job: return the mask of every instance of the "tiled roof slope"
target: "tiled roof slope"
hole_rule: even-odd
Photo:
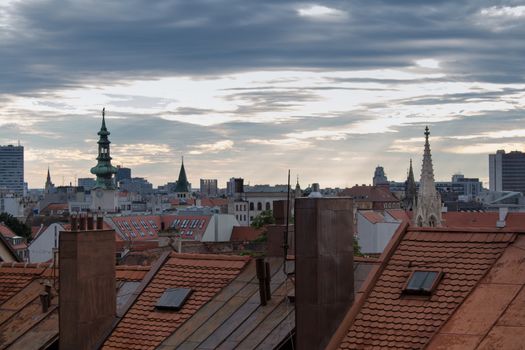
[[[0,349],[37,349],[46,348],[57,341],[59,332],[58,325],[58,292],[53,287],[51,305],[47,312],[43,312],[39,297],[40,293],[44,290],[42,283],[46,280],[50,281],[53,276],[53,265],[48,263],[35,264],[19,263],[1,263],[0,268]],[[125,301],[148,272],[150,267],[140,266],[117,266],[116,275],[118,289],[117,294],[120,299]],[[58,274],[58,269],[54,272]]]
[[[191,348],[206,349],[223,349],[227,348],[254,349],[258,347],[273,348],[281,342],[289,337],[294,328],[295,322],[294,306],[288,301],[287,296],[293,289],[293,283],[287,279],[283,271],[283,258],[266,258],[270,265],[272,278],[271,283],[272,298],[265,307],[260,304],[258,280],[255,271],[255,260],[250,261],[244,271],[219,293],[162,343],[159,349]],[[289,261],[288,266],[288,271],[293,270],[293,261]]]
[[[431,338],[463,302],[517,235],[513,233],[494,230],[440,229],[408,228],[403,224],[382,256],[383,264],[369,282],[367,290],[356,301],[341,327],[347,327],[339,344],[338,349],[366,349],[377,348],[400,349],[423,349]],[[445,274],[430,297],[410,296],[402,294],[404,285],[414,268],[438,269]]]
[[[141,293],[106,340],[102,349],[154,349],[164,340],[172,334],[177,328],[194,314],[242,271],[249,258],[243,257],[215,255],[181,254],[172,253]],[[167,288],[177,288],[179,287],[192,288],[193,292],[179,311],[163,311],[155,309],[155,305],[160,297]]]
[[[432,350],[509,349],[525,349],[525,235],[520,234],[513,244],[508,247],[474,291],[457,310],[432,340],[427,348]]]

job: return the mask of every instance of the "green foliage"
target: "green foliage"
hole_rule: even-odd
[[[10,214],[3,212],[5,213],[0,213],[0,222],[2,222],[8,227],[17,235],[25,238],[29,241],[31,237],[31,230],[29,226],[24,223],[23,223]]]
[[[363,254],[361,252],[361,247],[359,246],[358,239],[355,235],[353,238],[353,246],[354,256],[363,256]]]
[[[264,226],[264,225],[273,224],[275,223],[275,217],[274,219],[272,210],[265,210],[258,215],[254,218],[251,224],[252,227],[256,228],[260,228]]]

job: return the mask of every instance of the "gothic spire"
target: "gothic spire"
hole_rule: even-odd
[[[441,198],[435,187],[434,176],[429,139],[430,132],[428,126],[425,129],[425,141],[420,183],[418,193],[416,214],[414,217],[416,226],[441,226]]]
[[[404,209],[409,210],[414,210],[416,206],[417,200],[417,188],[414,177],[412,163],[412,159],[410,159],[410,163],[406,181],[405,184],[405,196],[403,201]]]
[[[175,192],[180,193],[189,193],[189,183],[188,183],[184,165],[184,160],[182,155],[182,161],[178,179],[176,185]]]

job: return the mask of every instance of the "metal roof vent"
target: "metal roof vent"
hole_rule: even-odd
[[[154,308],[161,310],[172,310],[179,311],[182,307],[192,292],[192,288],[167,288],[157,302]]]

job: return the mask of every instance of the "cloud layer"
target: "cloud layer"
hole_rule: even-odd
[[[430,123],[437,178],[446,179],[455,171],[487,179],[487,153],[500,148],[523,149],[525,134],[520,132],[525,101],[525,46],[521,43],[525,33],[525,7],[512,1],[461,3],[454,1],[324,1],[320,3],[293,1],[145,1],[106,1],[95,6],[89,1],[11,0],[0,5],[0,97],[0,145],[20,141],[27,147],[26,177],[31,187],[42,187],[48,163],[57,177],[67,182],[86,175],[93,164],[100,109],[106,107],[116,163],[132,167],[136,176],[145,176],[157,185],[175,180],[183,153],[190,180],[196,184],[199,178],[218,178],[221,182],[232,176],[244,176],[249,182],[283,183],[287,168],[300,174],[306,184],[317,181],[326,186],[342,186],[370,182],[375,165],[382,164],[390,178],[402,180],[410,157],[420,158],[423,126]]]

